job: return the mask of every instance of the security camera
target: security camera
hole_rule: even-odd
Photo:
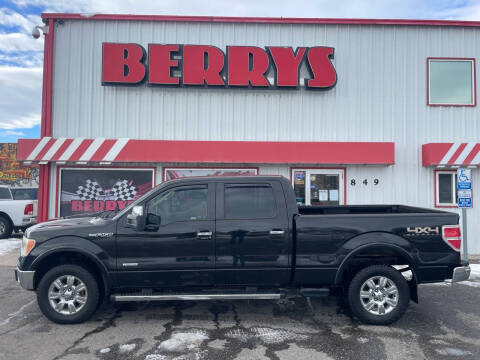
[[[48,34],[49,28],[46,24],[45,26],[35,26],[35,27],[32,31],[32,37],[36,39],[40,38],[40,34],[41,36],[40,29],[44,34]]]
[[[34,39],[38,39],[39,38],[41,34],[39,28],[38,30],[38,26],[36,27],[32,30],[32,36]]]

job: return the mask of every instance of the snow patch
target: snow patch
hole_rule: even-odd
[[[134,350],[136,346],[136,344],[121,344],[119,348],[119,352],[122,353],[130,352]]]
[[[225,334],[226,337],[233,338],[243,342],[246,342],[251,339],[260,338],[264,343],[271,344],[277,344],[282,343],[288,341],[300,340],[304,340],[308,339],[308,336],[290,331],[281,329],[276,329],[261,327],[253,327],[247,330],[241,329],[235,329],[230,331]]]
[[[360,337],[356,340],[359,342],[363,344],[367,343],[368,342],[370,341],[366,338]]]
[[[7,239],[0,240],[0,255],[4,255],[16,249],[20,248],[21,244],[21,239],[11,238]]]
[[[463,356],[471,354],[471,352],[462,350],[461,349],[451,348],[443,348],[441,349],[435,349],[436,352],[441,355],[448,356]]]
[[[466,281],[460,281],[462,282],[458,282],[458,284],[463,285],[474,287],[479,287],[480,289],[480,282]]]
[[[145,357],[145,360],[165,360],[168,358],[164,355],[158,354],[150,354]]]
[[[104,348],[98,351],[102,354],[108,353],[112,350],[111,349],[107,347],[108,348]]]
[[[173,334],[170,339],[163,341],[158,347],[159,349],[168,351],[173,352],[184,352],[184,351],[197,349],[204,341],[209,339],[205,331],[197,330],[198,331],[186,332],[181,332]]]
[[[470,264],[471,271],[470,278],[472,280],[480,280],[480,264]]]

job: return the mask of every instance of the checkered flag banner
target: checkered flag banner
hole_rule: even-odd
[[[85,186],[79,186],[76,192],[76,193],[80,198],[82,200],[93,200],[97,199],[102,196],[104,196],[104,192],[103,188],[99,185],[97,181],[93,181],[89,179],[87,179]]]
[[[133,200],[137,192],[136,188],[133,186],[129,184],[127,180],[119,180],[121,181],[117,181],[110,191],[110,194],[115,197],[116,200],[123,200],[121,201]]]

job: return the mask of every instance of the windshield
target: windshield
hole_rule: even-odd
[[[146,198],[150,196],[150,195],[158,190],[162,185],[157,185],[159,186],[154,187],[149,191],[140,197],[132,203],[124,208],[124,209],[114,216],[113,220],[116,220],[122,216],[126,213],[130,211],[130,209],[137,205],[141,202]]]

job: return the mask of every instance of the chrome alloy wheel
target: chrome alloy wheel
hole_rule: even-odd
[[[0,234],[4,234],[6,231],[6,224],[2,221],[0,221]]]
[[[77,313],[85,306],[88,295],[87,289],[85,285],[78,277],[71,275],[62,275],[52,282],[48,291],[48,297],[51,307],[57,312],[64,315],[72,315]]]
[[[364,309],[374,315],[384,315],[389,313],[396,308],[399,298],[399,292],[394,282],[390,279],[384,276],[373,276],[365,281],[360,288],[360,301]]]

